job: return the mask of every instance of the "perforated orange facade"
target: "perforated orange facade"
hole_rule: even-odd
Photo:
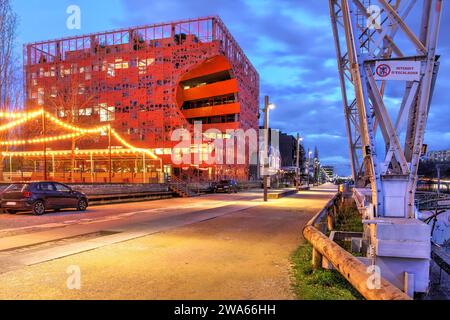
[[[194,122],[201,121],[204,130],[215,128],[224,132],[228,129],[258,129],[259,75],[218,16],[197,19],[165,23],[29,44],[24,47],[24,58],[26,107],[30,110],[42,107],[64,121],[82,126],[88,126],[108,123],[128,141],[136,147],[158,149],[164,164],[176,168],[171,162],[170,152],[164,152],[174,147],[177,142],[171,142],[172,131],[184,127],[192,132]],[[77,148],[91,148],[94,142],[96,148],[107,147],[109,138],[105,135],[98,137],[87,137],[77,140]],[[228,175],[244,178],[249,174],[248,165],[228,168]],[[52,145],[53,149],[70,149],[71,141],[62,141]],[[226,174],[217,172],[217,166],[212,166],[216,176]]]

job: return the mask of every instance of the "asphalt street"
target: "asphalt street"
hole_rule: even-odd
[[[290,256],[303,240],[301,230],[305,223],[326,204],[336,191],[330,186],[263,203],[261,192],[245,192],[237,194],[217,194],[185,199],[180,198],[147,202],[92,207],[85,214],[69,211],[37,217],[27,214],[13,215],[0,215],[0,299],[294,299],[290,284],[291,271]],[[72,270],[79,270],[80,288],[74,289],[67,283],[73,280]]]

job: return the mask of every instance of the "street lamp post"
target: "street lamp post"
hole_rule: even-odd
[[[274,109],[275,107],[274,105],[269,103],[269,97],[265,95],[264,110],[263,108],[264,116],[264,160],[263,158],[264,168],[263,180],[264,188],[264,201],[267,202],[268,200],[268,181],[269,177],[268,173],[269,167],[269,116],[269,111],[270,109]]]
[[[301,138],[299,132],[297,135],[297,145],[296,164],[296,176],[297,190],[301,189],[300,188],[300,144],[303,138]]]
[[[108,158],[109,176],[109,184],[113,183],[112,182],[112,155],[111,136],[111,132],[112,128],[110,123],[109,125],[108,132]]]
[[[46,181],[48,177],[47,170],[47,145],[45,140],[44,139],[43,145],[44,171],[44,180]],[[42,136],[45,137],[46,133],[46,119],[45,110],[43,106],[42,117]]]
[[[308,154],[308,166],[307,170],[308,174],[308,189],[310,186],[310,175],[311,161],[312,151],[309,151]]]

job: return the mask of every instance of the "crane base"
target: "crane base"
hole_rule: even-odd
[[[429,285],[429,271],[431,255],[431,227],[421,221],[416,219],[396,218],[377,218],[370,221],[366,228],[366,236],[370,237],[370,241],[375,259],[375,263],[380,269],[383,277],[407,293],[415,292],[420,293],[427,292]]]

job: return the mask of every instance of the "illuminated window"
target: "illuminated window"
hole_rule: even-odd
[[[122,69],[122,61],[124,60],[120,59],[115,59],[115,69]]]
[[[143,59],[139,60],[138,65],[140,75],[141,74],[145,74],[146,72],[146,68],[154,64],[155,60],[154,58],[146,58],[148,59]]]
[[[86,90],[84,85],[82,84],[79,85],[78,94],[81,95],[85,94],[85,92]]]
[[[38,101],[38,105],[44,105],[44,88],[38,88],[38,97],[37,95]]]
[[[66,111],[64,109],[60,109],[58,112],[58,116],[59,118],[63,118],[66,117]]]
[[[113,64],[108,64],[107,75],[109,77],[115,77],[115,65]]]
[[[109,107],[105,104],[100,104],[100,111],[99,109],[100,121],[103,122],[107,122],[115,120],[115,107]]]
[[[93,108],[81,108],[83,109],[79,109],[79,115],[82,116],[91,116],[93,113]]]
[[[123,59],[116,59],[115,62],[115,68],[116,70],[121,69],[128,69],[129,65],[130,64],[126,61],[121,60]]]
[[[57,88],[54,86],[52,86],[51,91],[51,97],[53,98],[57,97]]]

